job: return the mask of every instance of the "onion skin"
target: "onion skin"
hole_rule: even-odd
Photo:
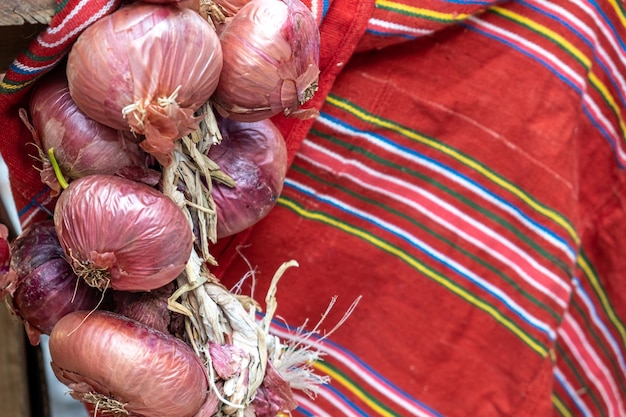
[[[235,234],[253,225],[266,216],[275,205],[282,190],[287,170],[287,151],[283,136],[274,124],[268,119],[252,123],[238,122],[225,117],[218,122],[223,139],[219,145],[210,146],[208,157],[218,164],[221,170],[232,178],[236,184],[235,188],[215,181],[212,194],[216,206],[217,216],[217,237],[221,238]]]
[[[95,289],[78,280],[70,265],[64,258],[64,254],[56,235],[54,224],[51,220],[33,224],[16,238],[11,245],[11,269],[14,274],[13,288],[9,297],[9,305],[13,312],[22,319],[31,344],[38,345],[40,334],[50,334],[53,327],[60,318],[73,311],[97,308],[101,301],[101,294]]]
[[[49,346],[53,372],[59,380],[73,390],[71,396],[89,404],[91,392],[118,402],[129,413],[124,415],[150,417],[192,417],[200,410],[207,397],[208,383],[204,367],[191,348],[178,339],[153,329],[140,323],[111,312],[101,311],[78,311],[63,317],[54,328],[50,336]],[[105,401],[97,405],[103,416],[107,406]]]
[[[320,37],[316,21],[309,9],[300,0],[252,0],[241,8],[220,33],[223,53],[223,67],[218,85],[212,99],[216,109],[221,115],[240,121],[250,122],[263,120],[280,113],[287,115],[309,115],[300,106],[310,99],[317,88],[319,72],[319,59]],[[312,111],[310,115],[316,115],[317,111]]]
[[[197,129],[200,117],[193,115],[209,98],[217,86],[222,65],[222,53],[219,39],[209,23],[192,10],[174,5],[137,2],[121,8],[94,23],[83,32],[72,47],[68,57],[67,74],[71,96],[82,111],[92,119],[118,130],[131,130],[146,137],[140,144],[145,151],[153,155],[164,166],[169,165],[175,141]]]
[[[66,178],[75,179],[94,174],[115,174],[142,181],[155,186],[160,177],[158,172],[148,168],[150,158],[138,145],[131,134],[113,129],[87,117],[76,105],[71,97],[67,80],[64,71],[55,70],[38,82],[31,96],[29,108],[36,139],[44,154],[52,147],[62,173]],[[42,181],[55,191],[60,193],[61,187],[48,159],[44,156],[41,174]]]
[[[113,291],[112,299],[115,306],[113,311],[124,316],[132,319],[164,333],[170,333],[171,313],[168,307],[168,300],[175,290],[175,285],[171,283],[151,291],[141,292]]]
[[[102,289],[111,286],[114,290],[131,291],[147,291],[161,287],[175,279],[184,269],[192,250],[193,236],[188,221],[176,204],[160,192],[146,185],[126,179],[108,175],[93,175],[73,181],[61,194],[55,206],[54,220],[59,240],[77,275],[86,278],[87,283]]]

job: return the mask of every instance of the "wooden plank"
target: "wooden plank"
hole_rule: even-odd
[[[5,72],[14,59],[30,42],[34,38],[48,25],[54,13],[56,4],[55,0],[2,0],[0,7],[0,72]]]
[[[0,307],[0,404],[2,404],[2,415],[20,417],[30,417],[31,415],[25,342],[22,324],[18,322],[10,314],[7,308],[3,304]]]

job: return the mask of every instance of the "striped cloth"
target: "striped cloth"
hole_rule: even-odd
[[[57,6],[50,24],[31,44],[28,49],[17,56],[4,77],[0,82],[0,94],[6,95],[17,94],[26,89],[55,66],[65,57],[75,40],[89,25],[117,9],[122,0],[57,0]]]
[[[376,1],[354,55],[325,99],[320,116],[301,142],[277,208],[246,237],[227,244],[223,256],[244,244],[221,273],[222,279],[235,281],[248,270],[247,262],[257,268],[257,294],[263,294],[273,271],[283,260],[297,259],[300,269],[288,272],[278,290],[280,320],[274,330],[287,337],[304,321],[316,322],[333,296],[339,297],[321,328],[331,328],[359,294],[364,297],[346,322],[326,341],[313,340],[327,355],[315,368],[333,379],[314,401],[302,395],[299,416],[582,416],[625,417],[626,381],[626,203],[624,156],[626,92],[626,15],[622,2],[570,0],[486,1]]]
[[[456,417],[625,416],[626,382],[626,176],[625,172],[626,46],[626,10],[619,0],[531,0],[509,1],[471,0],[307,0],[319,23],[322,37],[320,90],[313,102],[322,114],[315,122],[275,118],[288,140],[292,164],[278,206],[253,229],[219,242],[213,250],[220,264],[215,273],[230,286],[255,267],[255,298],[262,299],[274,271],[282,262],[295,258],[301,267],[287,271],[278,288],[278,315],[272,330],[285,338],[295,338],[317,322],[334,296],[338,297],[319,328],[304,341],[325,352],[324,361],[314,364],[316,371],[332,378],[315,399],[299,393],[297,416],[435,416]],[[1,151],[8,161],[21,220],[25,225],[50,211],[49,192],[36,182],[28,160],[18,156],[24,149],[14,116],[12,129],[0,133]],[[323,330],[332,328],[360,295],[363,299],[339,329],[326,338]]]

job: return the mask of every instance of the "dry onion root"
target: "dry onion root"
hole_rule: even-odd
[[[269,325],[276,308],[276,285],[286,269],[298,265],[294,260],[283,264],[276,273],[265,301],[268,309],[262,322],[256,319],[258,305],[252,298],[232,293],[209,271],[208,265],[216,263],[208,251],[209,242],[215,241],[215,207],[212,201],[210,181],[201,182],[198,173],[221,175],[206,155],[207,148],[221,140],[210,105],[206,103],[203,109],[206,116],[199,129],[176,145],[172,163],[163,170],[163,192],[175,201],[186,215],[192,228],[202,219],[208,233],[200,238],[200,242],[192,253],[184,272],[178,279],[178,289],[170,299],[170,309],[184,315],[186,319],[186,334],[190,344],[205,364],[213,394],[218,397],[215,413],[220,416],[275,415],[277,411],[290,411],[297,406],[292,396],[291,388],[296,387],[312,395],[318,391],[319,385],[326,383],[326,379],[313,373],[310,364],[321,356],[319,351],[289,344],[270,334]],[[269,404],[261,398],[273,385],[281,387],[272,398],[275,404]]]

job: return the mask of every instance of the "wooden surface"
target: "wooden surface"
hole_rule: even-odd
[[[0,0],[0,72],[5,72],[17,54],[23,50],[29,43],[35,37],[46,27],[53,15],[56,3],[55,0]]]
[[[15,321],[3,303],[0,308],[0,416],[13,417],[31,417],[28,379],[25,340],[23,336],[23,326]]]

